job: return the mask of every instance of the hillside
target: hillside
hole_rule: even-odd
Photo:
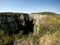
[[[60,45],[60,42],[59,39],[60,39],[60,15],[54,13],[51,13],[49,12],[49,13],[48,12],[43,12],[43,13],[33,13],[31,15],[32,18],[33,18],[33,23],[34,23],[34,35],[37,36],[39,39],[35,39],[40,41],[39,44],[36,44],[36,45]],[[39,39],[40,39],[40,40]]]
[[[48,15],[59,15],[59,14],[52,12],[39,12],[35,13],[30,13],[33,14],[37,14]]]
[[[30,34],[24,35],[23,34],[23,29],[22,31],[18,31],[20,32],[16,34],[13,33],[12,35],[7,34],[9,33],[4,33],[4,30],[0,30],[0,45],[60,45],[60,15],[55,13],[49,12],[44,12],[40,13],[33,13],[29,14],[29,17],[32,21],[28,24],[30,25],[28,26],[29,28],[31,24],[30,23],[33,22],[31,23],[35,25],[31,28],[33,28],[33,32],[28,33]],[[27,23],[28,23],[28,22],[27,21]],[[29,29],[28,28],[28,30],[29,30]]]

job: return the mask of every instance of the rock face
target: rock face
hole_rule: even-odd
[[[34,24],[34,35],[38,35],[40,30],[40,25],[39,27],[40,23],[40,20],[45,17],[47,17],[47,15],[45,15],[34,13],[35,14],[30,14],[34,21],[33,20]]]
[[[10,34],[14,33],[18,33],[21,29],[22,30],[24,31],[24,34],[28,34],[29,31],[33,32],[31,31],[33,31],[32,27],[33,29],[33,20],[31,20],[29,19],[29,15],[24,13],[0,13],[0,29],[4,30]]]

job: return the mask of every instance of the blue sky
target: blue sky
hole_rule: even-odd
[[[0,12],[23,12],[27,13],[36,12],[45,12],[46,11],[58,13],[60,14],[60,0],[0,0]]]

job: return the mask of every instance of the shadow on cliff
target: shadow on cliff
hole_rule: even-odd
[[[23,31],[23,35],[26,35],[24,34],[28,35],[30,33],[28,32],[33,32],[33,26],[34,28],[33,19],[31,21],[28,14],[12,14],[14,15],[10,14],[11,15],[4,14],[0,14],[0,29],[4,30],[6,34],[7,33],[10,35],[14,34],[12,33],[16,34],[20,32],[21,31]]]

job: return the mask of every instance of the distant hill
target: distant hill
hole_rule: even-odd
[[[24,14],[28,14],[26,13],[21,13],[9,12],[0,12],[0,15],[15,15]]]
[[[33,14],[37,14],[48,15],[59,15],[59,14],[52,12],[39,12],[35,13],[30,13]]]
[[[59,14],[52,12],[37,12],[35,13],[29,13],[32,14],[37,14],[48,15],[60,15],[60,14]],[[10,15],[21,14],[29,14],[27,13],[22,13],[10,12],[0,12],[0,15]]]

